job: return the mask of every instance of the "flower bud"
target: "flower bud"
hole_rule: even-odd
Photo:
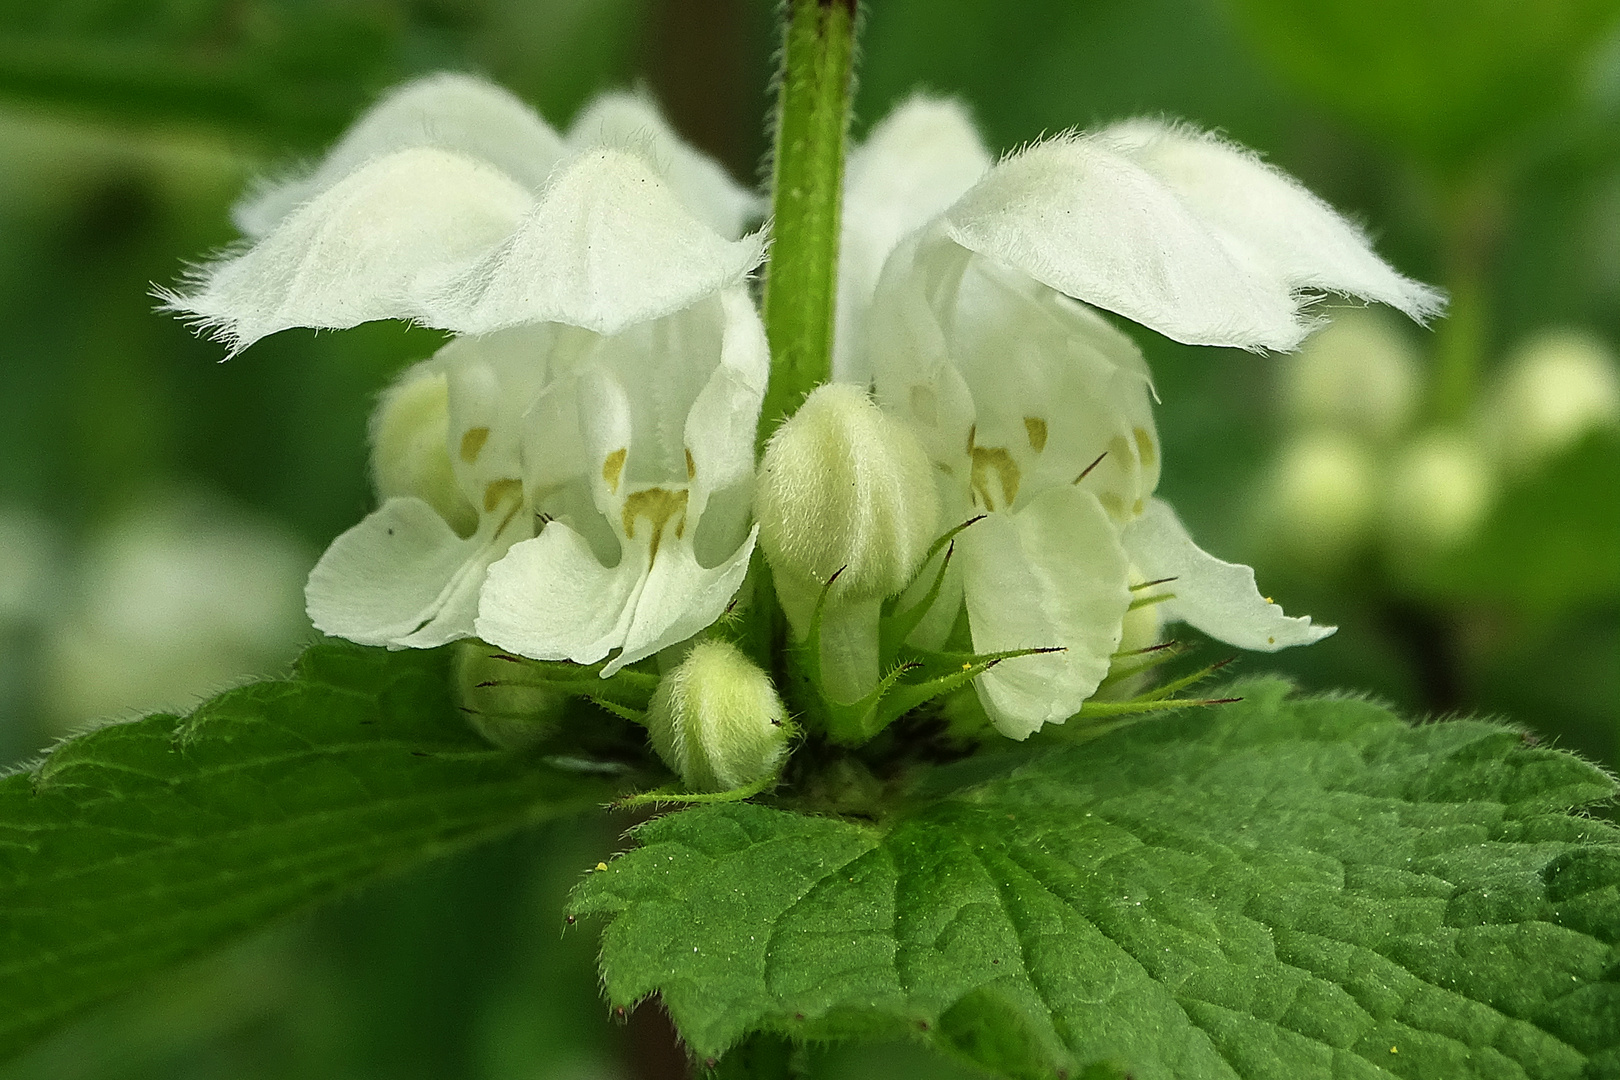
[[[1273,469],[1263,499],[1266,530],[1284,552],[1305,565],[1320,568],[1338,564],[1368,538],[1374,522],[1377,487],[1377,468],[1372,456],[1360,440],[1335,431],[1319,429],[1298,437],[1285,447]]]
[[[840,600],[875,599],[895,594],[907,585],[937,533],[939,506],[933,471],[924,448],[904,423],[883,412],[862,389],[843,383],[819,386],[769,441],[759,471],[755,506],[762,547],[778,577],[823,585],[842,568],[834,594]]]
[[[1572,445],[1590,430],[1620,423],[1620,386],[1613,358],[1600,340],[1581,332],[1565,330],[1548,333],[1529,343],[1511,360],[1481,417],[1483,433],[1496,458],[1508,469],[1526,469]]]
[[[684,661],[662,678],[651,700],[646,721],[655,751],[692,792],[723,792],[752,784],[775,772],[786,752],[790,732],[784,706],[768,675],[730,643],[712,640],[696,643]]]
[[[460,488],[455,476],[449,450],[448,379],[430,362],[410,368],[380,396],[370,424],[372,478],[379,497],[414,496],[430,504],[459,535],[467,536],[477,530],[478,512]]]
[[[1419,392],[1419,365],[1409,340],[1380,311],[1348,309],[1336,313],[1332,325],[1313,337],[1297,357],[1285,359],[1284,408],[1291,420],[1302,426],[1324,426],[1381,440],[1397,434],[1410,420]]]
[[[1384,529],[1397,555],[1431,556],[1460,545],[1477,531],[1489,510],[1496,485],[1485,457],[1471,440],[1455,432],[1439,431],[1429,433],[1403,449],[1392,467],[1390,483],[1384,498]]]
[[[525,678],[525,670],[532,662],[513,657],[478,639],[464,639],[455,645],[454,683],[460,708],[474,729],[495,745],[507,749],[521,749],[539,743],[556,728],[567,697],[532,677]]]

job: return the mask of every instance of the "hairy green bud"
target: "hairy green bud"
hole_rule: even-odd
[[[862,389],[843,383],[819,386],[770,440],[759,468],[755,507],[761,546],[778,578],[823,585],[839,570],[835,599],[860,600],[890,596],[906,587],[938,531],[939,501],[931,464],[922,445],[903,422],[883,412]]]
[[[784,706],[768,675],[733,645],[716,640],[696,643],[684,661],[662,678],[652,698],[646,718],[653,748],[690,790],[697,792],[723,792],[753,784],[774,773],[785,755],[791,731]]]
[[[471,725],[490,742],[505,749],[521,749],[542,741],[555,730],[567,697],[525,673],[532,663],[505,653],[483,641],[473,638],[455,644],[454,682],[458,704]]]

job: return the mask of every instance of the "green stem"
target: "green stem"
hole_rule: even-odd
[[[1436,344],[1436,367],[1430,410],[1432,418],[1441,423],[1460,423],[1472,409],[1489,341],[1489,271],[1502,228],[1504,194],[1500,171],[1487,165],[1449,192],[1450,218],[1447,224],[1445,280],[1452,298],[1447,319],[1440,324]]]
[[[857,0],[786,0],[783,57],[776,117],[773,180],[773,237],[764,290],[764,318],[772,356],[772,371],[758,428],[761,446],[780,421],[794,412],[807,394],[830,376],[844,156],[853,84]]]

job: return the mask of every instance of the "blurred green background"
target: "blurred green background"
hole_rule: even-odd
[[[1452,291],[1453,317],[1426,331],[1329,301],[1318,312],[1336,324],[1299,358],[1181,347],[1133,327],[1157,374],[1166,465],[1162,489],[1210,551],[1255,565],[1264,591],[1342,630],[1314,648],[1240,660],[1243,671],[1283,670],[1311,689],[1348,688],[1388,699],[1416,717],[1494,713],[1612,768],[1620,759],[1620,409],[1612,351],[1620,339],[1620,53],[1615,0],[877,0],[868,10],[857,131],[918,87],[962,97],[998,150],[1067,128],[1138,114],[1181,116],[1255,148],[1372,230],[1380,251],[1404,272]],[[0,762],[20,760],[85,722],[187,703],[244,677],[278,670],[309,634],[301,613],[301,577],[325,544],[369,509],[363,429],[371,397],[403,364],[431,353],[439,335],[388,323],[339,334],[280,333],[232,362],[153,309],[149,288],[234,239],[227,210],[249,179],[316,155],[375,94],[407,76],[448,67],[484,72],[516,90],[559,126],[596,90],[641,83],[655,91],[678,128],[746,180],[759,175],[775,28],[769,0],[4,0],[0,23]],[[553,1078],[678,1077],[684,1066],[654,1008],[617,1022],[595,996],[593,931],[562,927],[559,900],[575,876],[614,848],[623,819],[558,825],[462,854],[286,924],[103,1009],[0,1070],[0,1078]],[[900,1046],[816,1050],[815,1076],[948,1076],[951,1067]]]

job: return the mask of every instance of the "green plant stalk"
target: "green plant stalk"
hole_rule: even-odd
[[[786,0],[784,39],[775,126],[773,165],[773,235],[764,288],[764,319],[772,357],[772,369],[759,424],[759,446],[781,421],[792,414],[810,391],[830,376],[844,159],[853,85],[857,0]]]
[[[1451,300],[1446,320],[1438,326],[1435,347],[1435,370],[1429,410],[1432,421],[1446,425],[1462,423],[1473,409],[1490,340],[1490,269],[1503,226],[1505,195],[1499,170],[1486,164],[1475,175],[1445,193],[1450,210],[1446,224],[1445,277]]]

